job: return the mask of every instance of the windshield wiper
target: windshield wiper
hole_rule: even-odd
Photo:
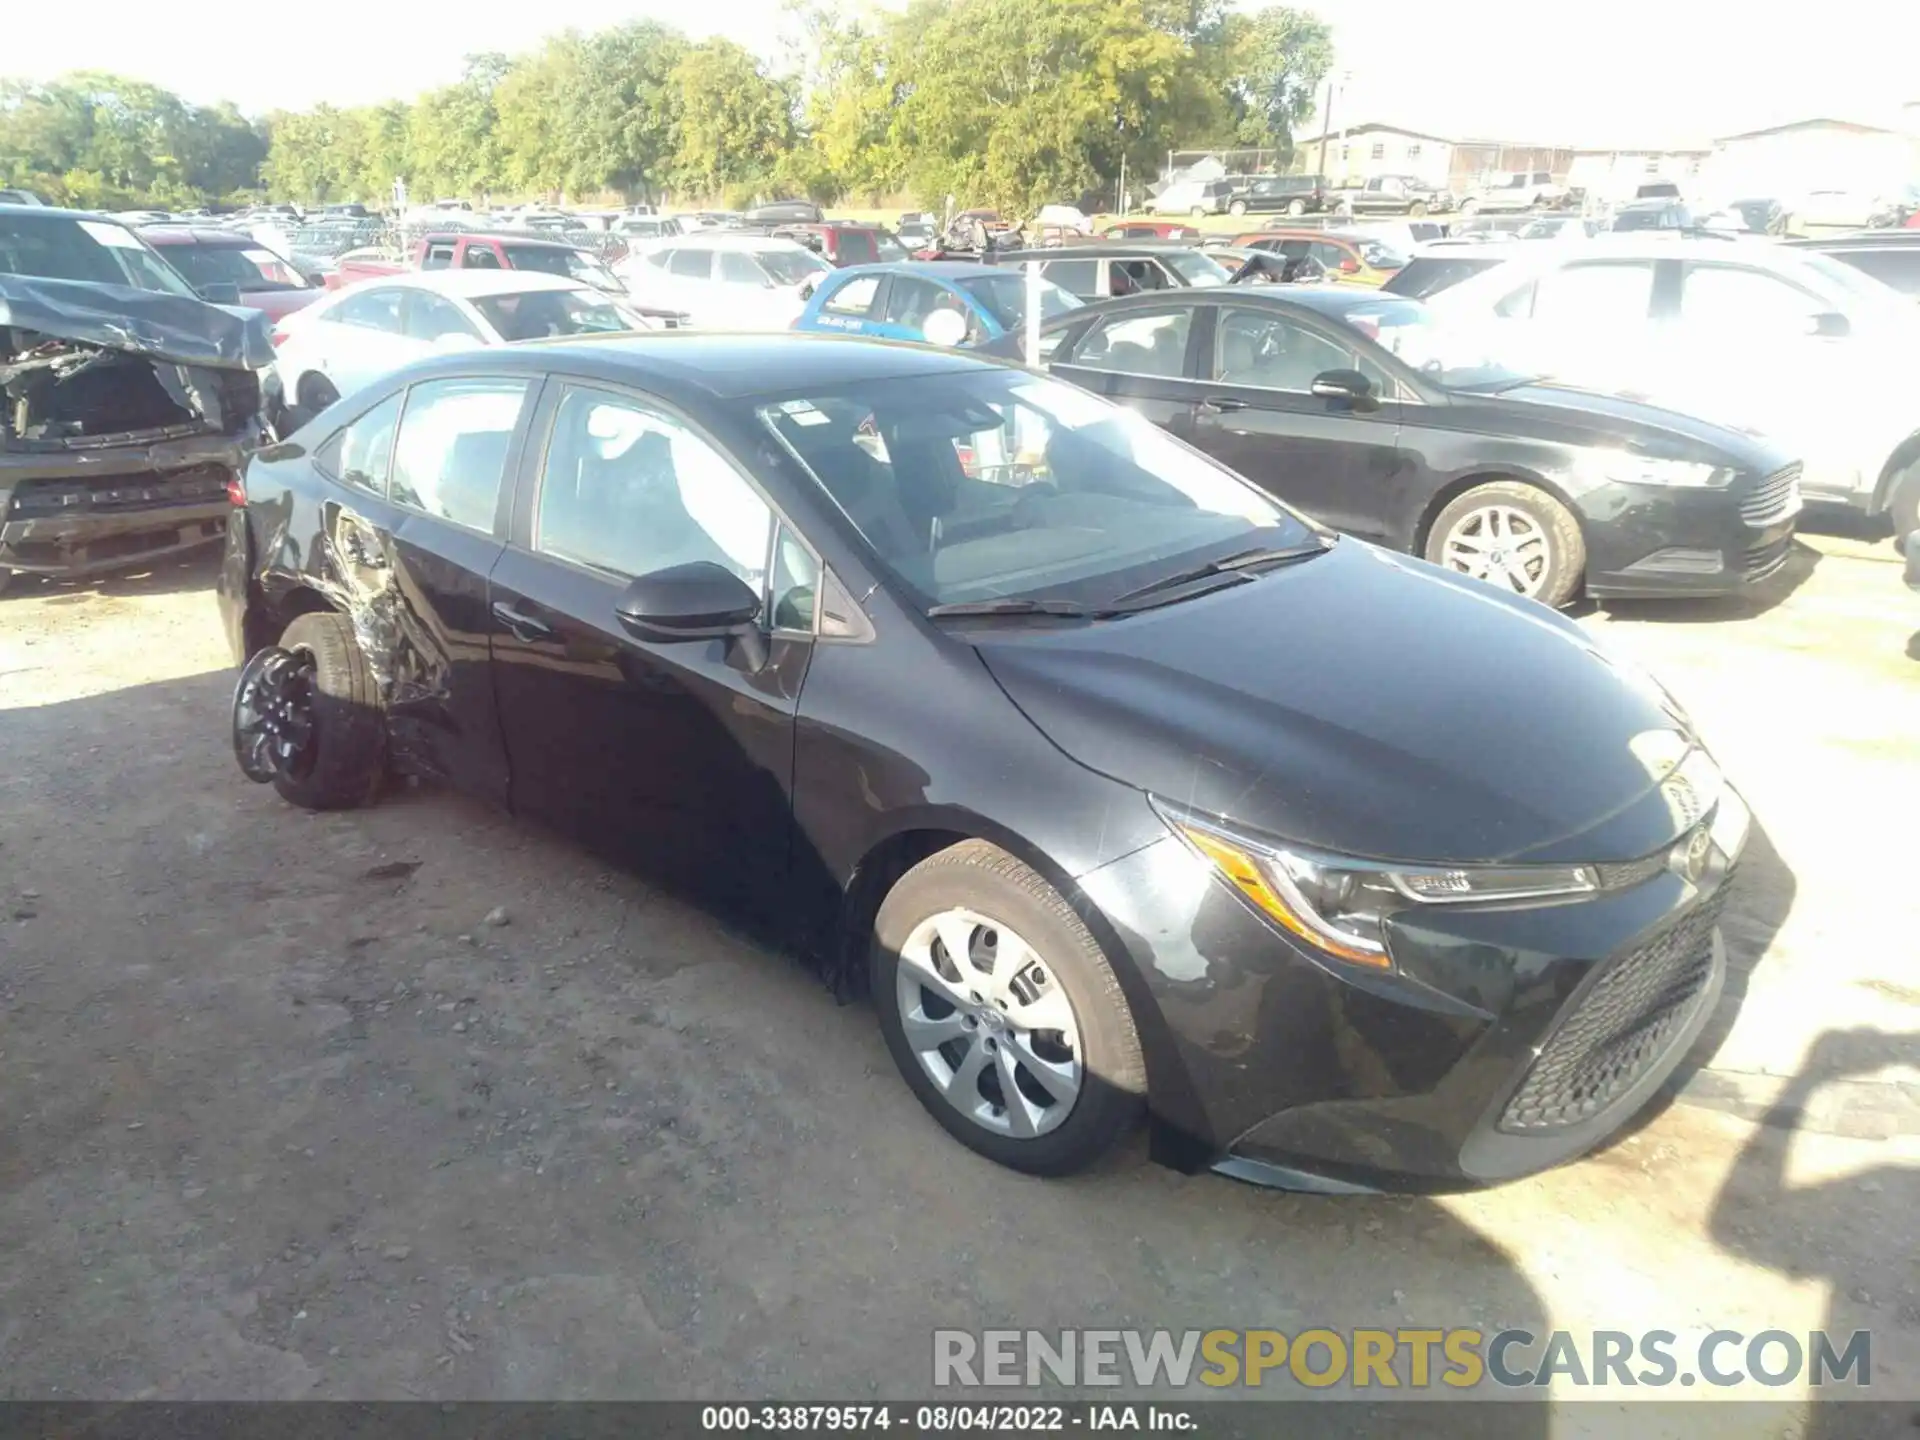
[[[1082,618],[1092,617],[1107,613],[1068,601],[1013,597],[1003,597],[979,601],[942,603],[930,607],[926,613],[930,618],[954,616],[1000,616],[1043,615]]]
[[[1310,541],[1292,546],[1250,550],[1222,557],[1159,579],[1115,597],[1109,604],[1118,607],[1140,599],[1221,575],[1290,563],[1322,554],[1332,545],[1334,537],[1317,537]]]

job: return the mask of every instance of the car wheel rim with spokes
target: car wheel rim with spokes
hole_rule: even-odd
[[[1441,548],[1441,563],[1446,567],[1527,596],[1538,595],[1545,583],[1552,563],[1547,533],[1536,519],[1516,507],[1497,505],[1478,508],[1461,517],[1445,535]]]
[[[1084,1052],[1074,1008],[1050,967],[1028,943],[1001,922],[967,909],[950,909],[921,921],[900,947],[895,994],[904,1036],[923,1072],[949,1105],[985,1131],[1030,1140],[1055,1130],[1071,1114],[1084,1082]]]
[[[249,663],[236,686],[233,719],[234,751],[246,776],[262,784],[278,776],[297,780],[312,770],[315,734],[312,710],[315,675],[315,657],[304,652],[272,648],[258,653]]]

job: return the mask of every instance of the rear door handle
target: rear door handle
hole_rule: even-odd
[[[1223,396],[1210,396],[1199,401],[1199,408],[1208,413],[1229,413],[1243,411],[1249,408],[1249,402],[1238,398]]]
[[[492,614],[518,639],[526,643],[552,638],[555,633],[553,627],[520,611],[513,602],[497,601],[491,605]]]

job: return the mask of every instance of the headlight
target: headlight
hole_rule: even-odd
[[[1725,488],[1736,478],[1737,470],[1705,463],[1639,456],[1623,451],[1594,450],[1583,452],[1576,467],[1585,478],[1598,483],[1653,485],[1682,488],[1713,489]]]
[[[1384,922],[1389,914],[1412,906],[1577,897],[1599,891],[1600,876],[1588,866],[1425,867],[1391,864],[1331,856],[1254,839],[1156,801],[1167,822],[1253,905],[1280,927],[1323,952],[1350,963],[1381,969],[1391,968],[1384,937]]]

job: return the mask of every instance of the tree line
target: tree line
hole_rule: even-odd
[[[283,200],[384,202],[401,176],[414,198],[558,195],[715,201],[735,207],[776,196],[849,203],[904,195],[936,208],[946,195],[1018,211],[1091,193],[1110,196],[1118,174],[1157,175],[1169,148],[1240,144],[1291,153],[1293,129],[1308,117],[1333,55],[1329,28],[1309,12],[1280,5],[1242,13],[1223,0],[913,0],[903,11],[859,11],[825,0],[789,0],[790,35],[774,64],[725,39],[694,40],[654,21],[554,36],[530,54],[469,56],[459,81],[405,102],[273,112],[251,123],[230,106],[194,107],[151,85],[85,72],[46,84],[0,84],[0,182],[40,189],[57,201],[88,206],[169,206],[256,190]]]

